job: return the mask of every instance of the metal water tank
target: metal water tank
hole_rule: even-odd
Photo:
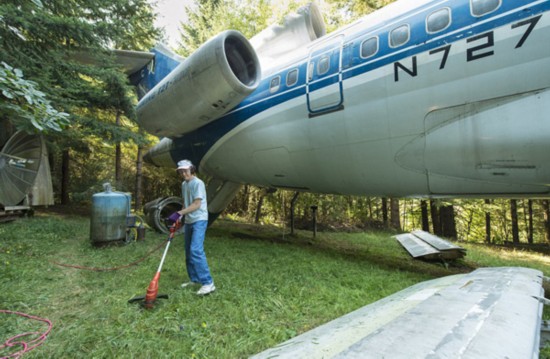
[[[104,183],[104,192],[94,194],[92,197],[92,209],[90,231],[90,238],[93,244],[100,245],[115,241],[126,240],[127,218],[130,213],[131,203],[131,194],[112,191],[110,183]]]

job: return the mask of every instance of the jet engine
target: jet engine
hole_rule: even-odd
[[[307,5],[298,9],[297,13],[290,14],[285,17],[281,25],[277,24],[272,25],[250,39],[251,46],[253,46],[260,61],[264,75],[269,73],[268,68],[285,61],[285,57],[289,57],[292,54],[296,55],[297,52],[303,52],[302,56],[306,55],[308,51],[308,45],[313,41],[326,35],[326,29],[322,15],[318,7],[314,2]]]
[[[137,108],[137,117],[139,125],[152,134],[159,136],[178,137],[215,120],[234,107],[255,90],[260,81],[261,73],[260,65],[254,50],[246,38],[239,31],[229,30],[219,34],[204,44],[160,82],[145,96],[139,102]]]

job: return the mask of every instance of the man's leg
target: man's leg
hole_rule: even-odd
[[[193,224],[184,224],[184,229],[185,251],[185,257],[186,267],[189,278],[191,282],[198,283],[200,282],[197,273],[193,264],[192,257],[191,248],[193,232],[194,232]]]
[[[204,250],[205,233],[208,225],[208,221],[198,221],[192,224],[193,228],[190,249],[190,259],[198,280],[201,284],[205,285],[213,283],[206,257]]]

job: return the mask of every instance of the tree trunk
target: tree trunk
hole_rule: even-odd
[[[436,200],[430,200],[430,210],[432,222],[433,229],[433,233],[436,235],[441,236],[442,234],[442,230],[439,215],[439,208],[438,208]]]
[[[382,198],[382,219],[384,227],[388,228],[387,227],[389,226],[388,219],[388,211],[387,202],[387,198]]]
[[[367,197],[366,199],[367,203],[367,206],[369,214],[368,216],[369,220],[370,221],[372,222],[374,216],[373,212],[372,203],[372,199],[371,197]]]
[[[513,198],[510,202],[511,217],[512,231],[513,243],[515,244],[519,244],[519,230],[518,226],[517,205],[517,201]]]
[[[398,230],[401,230],[400,216],[399,205],[399,200],[391,197],[390,202],[391,222],[391,227]]]
[[[266,195],[267,194],[263,191],[260,191],[259,196],[260,194],[260,197],[257,204],[255,216],[255,222],[257,225],[260,221],[261,217],[261,212],[263,204],[264,199]]]
[[[117,141],[115,151],[115,186],[117,190],[121,191],[123,190],[122,186],[122,182],[121,157],[121,148],[120,141]],[[117,111],[116,116],[116,126],[120,126],[120,121],[121,123],[120,116],[120,111]]]
[[[142,155],[143,147],[139,144],[137,154],[136,169],[136,173],[135,196],[135,211],[139,211],[141,208],[143,199],[142,188]]]
[[[291,201],[290,212],[290,221],[291,235],[295,234],[294,233],[295,219],[294,213],[295,207],[295,205],[299,195],[299,192],[295,192],[295,193]]]
[[[550,200],[542,200],[542,205],[544,212],[544,216],[545,234],[545,238],[548,243],[550,243]]]
[[[69,196],[69,180],[70,160],[70,156],[69,149],[65,149],[62,153],[61,177],[61,204],[66,205],[70,203]]]
[[[440,223],[442,231],[442,237],[457,239],[457,235],[455,221],[454,209],[453,205],[449,205],[445,206],[441,206],[440,211]]]
[[[421,200],[420,205],[421,205],[422,229],[423,231],[428,232],[429,232],[429,226],[428,209],[428,205],[426,200]]]
[[[533,245],[533,202],[530,198],[528,201],[528,243]]]
[[[491,244],[491,218],[490,209],[486,209],[491,204],[491,200],[489,199],[485,199],[486,208],[485,210],[485,240],[487,244]]]

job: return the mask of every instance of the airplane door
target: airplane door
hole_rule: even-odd
[[[343,96],[342,73],[342,47],[344,36],[339,36],[320,43],[311,48],[308,60],[306,87],[307,106],[310,118],[311,117],[343,109],[343,104],[344,100]]]

